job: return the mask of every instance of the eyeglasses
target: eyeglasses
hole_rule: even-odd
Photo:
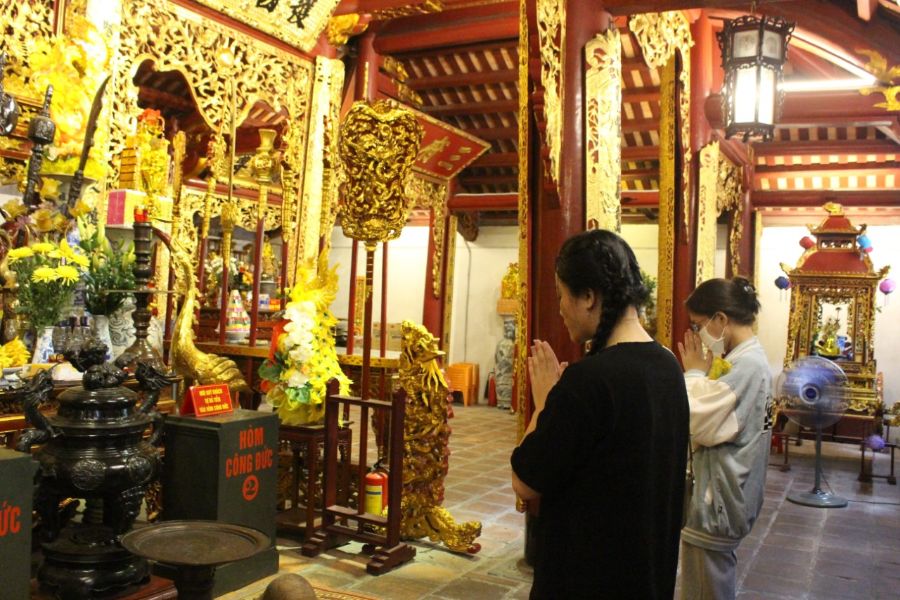
[[[699,331],[705,327],[713,318],[709,318],[703,323],[697,323],[691,322],[689,326],[690,330],[695,333],[699,333]]]

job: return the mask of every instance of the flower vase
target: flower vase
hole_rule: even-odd
[[[106,360],[108,361],[112,359],[113,343],[111,338],[109,317],[106,315],[94,315],[93,318],[92,329],[94,336],[107,346]]]
[[[32,363],[39,364],[44,364],[49,362],[51,356],[55,354],[52,341],[53,333],[53,326],[42,327],[37,333],[32,360]]]

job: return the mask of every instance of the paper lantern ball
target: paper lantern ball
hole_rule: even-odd
[[[815,246],[815,241],[808,236],[804,236],[799,242],[802,248],[807,249],[807,250]]]
[[[865,445],[870,449],[874,451],[878,451],[882,450],[885,446],[885,442],[883,438],[876,434],[872,434],[865,439]]]
[[[879,286],[879,290],[886,295],[890,294],[894,292],[896,288],[896,283],[892,278],[887,278],[882,281]]]
[[[790,280],[784,276],[780,276],[775,279],[775,284],[778,289],[783,290],[787,289],[791,286]]]
[[[872,245],[870,239],[865,235],[860,235],[857,239],[859,246],[863,249],[870,248]]]
[[[862,251],[866,253],[870,253],[873,251],[873,247],[871,245],[863,248],[862,247]]]

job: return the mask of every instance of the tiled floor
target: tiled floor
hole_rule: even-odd
[[[757,525],[738,551],[740,598],[821,599],[900,598],[900,489],[879,479],[871,485],[856,482],[859,465],[858,449],[850,446],[825,444],[827,481],[835,491],[851,500],[848,508],[823,510],[798,506],[785,499],[790,491],[808,491],[813,481],[812,443],[806,442],[799,448],[791,447],[791,471],[782,472],[774,466],[769,468],[765,507]],[[360,544],[349,544],[311,560],[298,554],[299,540],[281,539],[281,572],[298,572],[314,584],[395,600],[424,598],[462,600],[527,598],[532,574],[522,559],[524,542],[523,516],[516,512],[509,482],[508,456],[515,440],[516,415],[484,406],[462,407],[456,404],[451,441],[451,463],[445,505],[457,520],[482,520],[481,551],[476,555],[456,555],[427,542],[416,542],[417,554],[413,561],[383,576],[367,576]],[[229,600],[256,598],[269,580],[263,580],[223,597]],[[876,456],[876,473],[887,468],[888,456]]]

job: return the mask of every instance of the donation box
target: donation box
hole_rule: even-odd
[[[275,414],[238,409],[231,413],[202,418],[167,416],[164,427],[165,451],[162,482],[162,520],[210,520],[250,527],[265,532],[272,540],[272,548],[245,560],[216,568],[214,595],[227,593],[278,571],[278,555],[275,549],[279,420]],[[172,576],[163,566],[158,574]]]
[[[31,532],[32,526],[32,503],[34,484],[34,477],[38,464],[28,454],[0,448],[0,597],[12,600],[28,600],[30,596]]]

